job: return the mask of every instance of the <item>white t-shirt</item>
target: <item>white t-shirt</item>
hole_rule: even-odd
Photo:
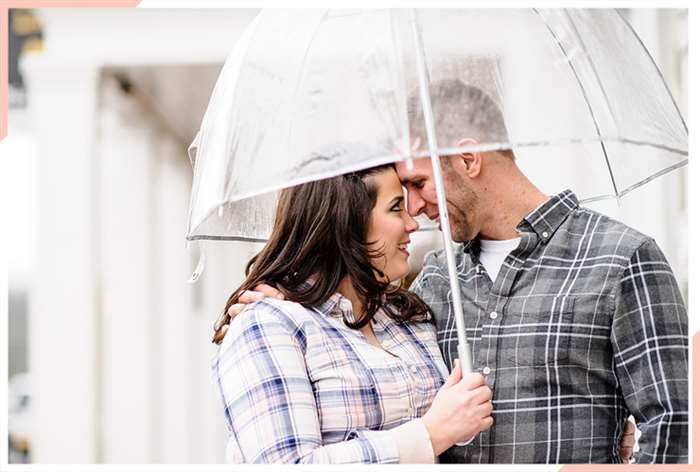
[[[492,281],[495,281],[499,271],[507,255],[519,246],[520,241],[520,237],[508,240],[492,240],[480,239],[480,261],[486,269]]]

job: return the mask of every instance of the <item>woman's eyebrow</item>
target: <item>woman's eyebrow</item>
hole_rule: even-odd
[[[390,203],[392,206],[403,201],[404,200],[404,196],[402,195],[398,195],[393,198]]]

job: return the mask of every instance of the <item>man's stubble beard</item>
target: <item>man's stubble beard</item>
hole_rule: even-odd
[[[472,239],[476,235],[472,235],[473,230],[469,218],[471,209],[463,206],[458,206],[454,204],[448,204],[451,208],[450,219],[452,238],[455,242],[466,242]]]
[[[452,239],[456,242],[466,242],[474,238],[478,232],[472,227],[474,223],[474,219],[478,205],[479,198],[475,191],[469,187],[460,179],[455,179],[454,173],[445,179],[449,181],[450,188],[457,191],[449,193],[456,194],[456,198],[447,198],[448,211],[450,215],[451,235]]]

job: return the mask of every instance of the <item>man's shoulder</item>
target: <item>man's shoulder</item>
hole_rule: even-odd
[[[446,290],[449,288],[449,273],[447,257],[444,247],[443,249],[429,251],[424,258],[422,268],[410,289],[421,296],[425,295],[425,291]],[[456,265],[458,273],[463,273],[468,270],[473,264],[470,255],[465,250],[465,246],[462,244],[453,246]]]
[[[591,209],[583,207],[577,207],[572,213],[564,229],[572,236],[590,240],[592,244],[605,247],[607,251],[623,257],[630,257],[639,247],[654,239],[649,236],[612,217]]]

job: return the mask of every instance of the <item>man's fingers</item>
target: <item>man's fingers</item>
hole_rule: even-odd
[[[628,420],[625,425],[622,437],[620,443],[620,448],[633,448],[635,441],[635,435],[636,427],[632,422]]]
[[[632,448],[620,448],[619,453],[621,459],[622,459],[623,463],[629,463],[630,460],[632,456],[633,450]]]
[[[237,298],[237,303],[228,308],[227,314],[233,318],[239,314],[244,310],[246,305],[263,299],[269,297],[284,300],[284,295],[278,289],[266,284],[259,284],[255,286],[254,290],[246,290]]]
[[[242,312],[245,307],[245,304],[237,303],[238,304],[231,305],[227,311],[228,315],[232,318],[236,316]]]
[[[628,419],[625,424],[623,433],[620,439],[620,442],[618,448],[618,452],[620,457],[624,463],[629,463],[632,456],[635,442],[635,434],[636,428],[634,423]]]
[[[266,284],[259,284],[255,286],[254,290],[263,294],[268,297],[280,299],[284,299],[283,294],[276,288]]]
[[[246,304],[261,300],[267,296],[263,293],[258,291],[254,291],[246,290],[240,296],[237,300],[238,304]]]

